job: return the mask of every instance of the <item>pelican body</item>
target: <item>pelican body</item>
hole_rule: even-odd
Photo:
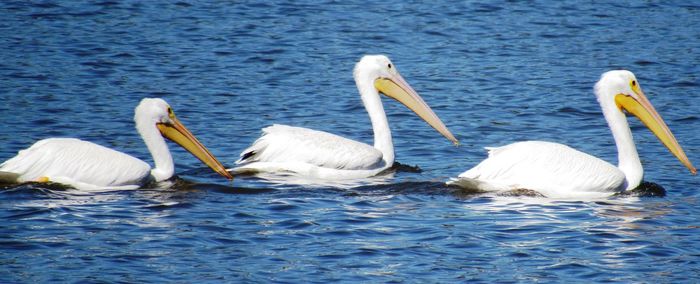
[[[382,55],[366,55],[356,64],[353,75],[363,103],[369,115],[374,133],[374,142],[373,146],[321,131],[283,125],[273,125],[263,129],[263,135],[241,153],[234,172],[259,172],[292,174],[307,177],[330,180],[360,178],[374,176],[393,165],[395,156],[391,134],[386,115],[380,97],[380,93],[397,100],[413,111],[446,138],[458,145],[457,140],[432,110],[402,77],[388,58]]]
[[[171,178],[174,173],[174,163],[164,138],[170,139],[183,147],[215,171],[229,179],[233,178],[225,168],[192,134],[175,116],[171,108],[164,100],[155,98],[144,98],[136,108],[134,118],[137,129],[151,153],[156,167],[151,168],[146,162],[126,154],[94,143],[73,138],[49,138],[38,141],[29,148],[20,151],[18,155],[0,164],[0,172],[5,179],[11,178],[13,182],[52,182],[65,184],[80,189],[134,189],[150,181],[159,182]]]
[[[464,172],[447,183],[467,188],[489,191],[498,191],[518,189],[526,189],[538,191],[548,197],[562,198],[609,195],[615,192],[631,190],[639,186],[643,178],[643,170],[624,111],[634,115],[640,119],[675,156],[695,175],[696,170],[661,117],[645,96],[634,74],[625,70],[617,70],[603,73],[594,90],[606,120],[610,128],[618,150],[618,165],[615,166],[605,161],[562,144],[540,141],[529,141],[513,143],[502,147],[487,148],[489,156],[476,166]]]

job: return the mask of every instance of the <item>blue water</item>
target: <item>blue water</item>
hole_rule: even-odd
[[[700,164],[700,78],[700,5],[690,1],[613,1],[604,4],[579,1],[507,1],[456,3],[382,3],[297,1],[293,4],[174,1],[40,1],[1,1],[0,10],[0,160],[6,160],[41,138],[63,136],[83,138],[151,161],[148,152],[133,127],[133,109],[142,97],[165,97],[185,125],[226,165],[232,165],[240,151],[260,135],[260,129],[276,122],[328,131],[371,144],[372,132],[352,79],[353,64],[364,54],[387,53],[409,83],[421,94],[463,144],[456,148],[399,103],[384,99],[399,163],[420,166],[421,172],[400,171],[378,182],[349,187],[317,187],[272,183],[253,177],[239,177],[232,184],[213,173],[179,147],[172,146],[178,178],[171,188],[87,193],[36,184],[0,188],[0,282],[330,282],[632,282],[663,283],[695,282],[700,274],[700,180],[688,172],[637,119],[629,119],[646,171],[645,179],[665,187],[666,197],[633,197],[596,201],[550,201],[538,198],[467,195],[442,185],[486,156],[483,148],[531,138],[565,143],[615,163],[617,153],[591,88],[602,72],[621,67],[633,72],[692,160]]]

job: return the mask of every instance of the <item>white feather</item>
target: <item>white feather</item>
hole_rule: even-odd
[[[583,192],[601,192],[620,191],[625,189],[625,175],[616,167],[600,159],[562,144],[540,141],[524,141],[510,144],[502,147],[489,148],[489,157],[473,168],[459,175],[459,180],[454,180],[449,183],[487,191],[495,191],[519,189],[533,189],[549,197],[568,197]]]
[[[0,171],[20,174],[18,182],[37,181],[41,178],[49,178],[50,181],[64,183],[80,188],[123,187],[130,188],[137,187],[149,176],[151,168],[147,163],[128,155],[94,143],[72,138],[51,138],[41,140],[33,144],[30,148],[19,151],[18,155],[0,165]]]
[[[293,162],[311,164],[320,167],[344,170],[352,170],[378,168],[384,166],[382,162],[382,153],[372,146],[329,133],[303,128],[277,124],[263,129],[263,135],[250,146],[241,153],[241,158],[235,163],[242,165],[257,162],[282,163]]]

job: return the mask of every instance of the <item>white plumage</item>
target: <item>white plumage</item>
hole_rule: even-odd
[[[488,148],[490,156],[478,165],[466,171],[447,183],[467,188],[490,191],[498,191],[518,189],[526,189],[538,191],[548,197],[559,198],[601,197],[616,192],[634,189],[641,183],[643,176],[643,169],[623,110],[637,116],[694,175],[696,171],[664,122],[644,95],[634,75],[630,71],[620,70],[604,73],[595,87],[595,92],[618,148],[618,167],[598,158],[558,143],[535,141],[518,142],[501,147]]]
[[[263,129],[263,136],[254,142],[252,146],[242,152],[250,154],[247,158],[238,160],[239,164],[244,160],[249,162],[258,161],[276,162],[295,161],[316,165],[322,167],[346,170],[354,170],[372,168],[377,168],[383,166],[381,152],[372,146],[326,132],[303,128],[277,124]],[[284,143],[276,142],[283,139]]]
[[[234,170],[238,172],[271,172],[293,174],[320,179],[346,179],[367,177],[375,175],[388,167],[381,152],[372,146],[329,133],[304,128],[281,125],[274,125],[263,129],[263,135],[248,148],[244,150],[240,158],[236,163],[241,165]]]
[[[381,55],[369,55],[363,57],[355,66],[354,77],[363,102],[370,117],[374,133],[374,146],[372,146],[325,132],[283,125],[274,125],[263,129],[263,135],[240,154],[240,159],[236,162],[239,166],[232,170],[238,173],[249,172],[283,173],[320,179],[349,179],[373,176],[392,166],[394,161],[394,152],[392,139],[386,115],[379,96],[380,92],[399,101],[413,111],[444,136],[456,143],[458,142],[430,108],[400,75],[389,59]]]
[[[131,156],[94,143],[72,138],[51,138],[40,140],[27,149],[19,151],[18,155],[0,164],[0,171],[3,177],[12,177],[14,182],[54,182],[69,185],[79,189],[134,189],[151,180],[158,181],[169,179],[174,174],[174,165],[164,137],[171,139],[182,146],[213,169],[226,177],[232,178],[226,170],[209,152],[177,119],[169,106],[163,99],[142,99],[135,112],[136,127],[152,155],[156,166],[152,169],[147,163]]]
[[[588,191],[599,192],[619,191],[624,188],[625,175],[615,166],[595,157],[562,144],[540,141],[526,141],[513,143],[502,147],[488,147],[488,158],[473,168],[459,175],[459,179],[452,181],[452,184],[489,191],[497,191],[517,189],[533,189],[547,196],[560,196],[559,192],[575,193]]]
[[[90,189],[108,186],[121,187],[125,189],[137,188],[150,174],[151,167],[143,161],[126,154],[105,147],[94,143],[73,138],[48,138],[36,142],[30,148],[20,151],[18,155],[0,165],[0,171],[20,174],[17,182],[41,181],[42,177],[54,182],[72,185],[77,188]]]

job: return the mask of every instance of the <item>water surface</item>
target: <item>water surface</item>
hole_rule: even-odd
[[[692,161],[700,162],[700,137],[698,129],[700,54],[700,6],[685,1],[585,3],[570,1],[431,3],[298,2],[294,3],[163,1],[42,2],[8,1],[0,2],[0,126],[0,160],[6,160],[41,138],[67,136],[89,140],[152,161],[133,127],[133,109],[142,97],[166,98],[181,120],[224,164],[232,165],[241,150],[259,136],[261,128],[276,122],[328,131],[371,144],[371,127],[352,80],[352,67],[363,54],[385,53],[463,144],[455,147],[400,104],[384,99],[399,162],[422,168],[420,173],[402,171],[352,187],[288,185],[243,176],[231,184],[208,170],[179,147],[172,146],[179,177],[170,188],[147,188],[133,191],[83,192],[35,184],[0,189],[0,282],[297,282],[360,281],[385,282],[584,282],[693,282],[700,272],[698,182],[637,120],[630,120],[645,170],[645,178],[666,188],[666,197],[633,197],[594,201],[558,201],[533,198],[464,195],[442,184],[485,158],[484,148],[526,139],[562,142],[615,163],[617,152],[591,89],[602,72],[620,67],[634,71],[647,95],[669,125]]]

